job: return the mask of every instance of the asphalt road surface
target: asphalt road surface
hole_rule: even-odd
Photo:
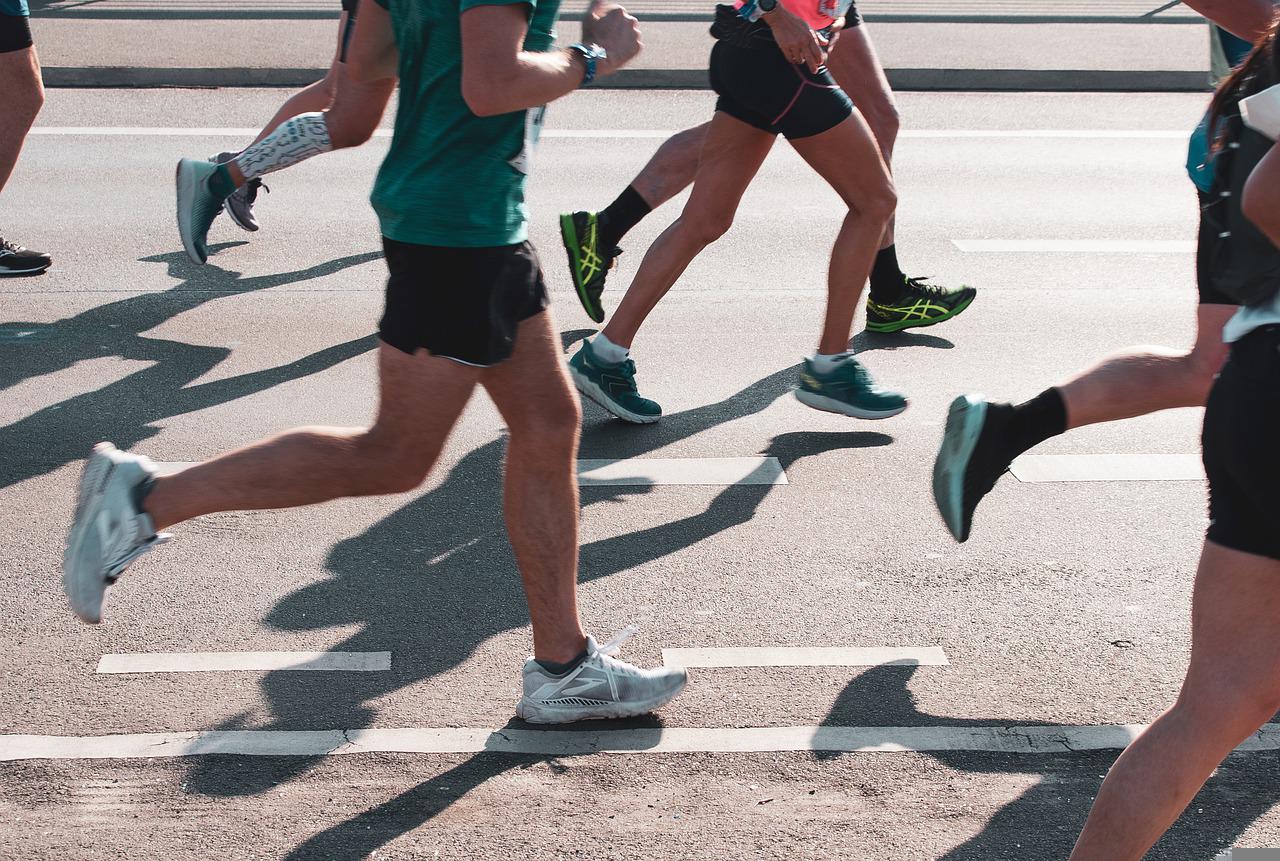
[[[0,858],[637,858],[1064,859],[1116,748],[1074,743],[1103,727],[1148,723],[1173,699],[1186,664],[1190,580],[1207,515],[1201,480],[1021,482],[1008,475],[981,509],[971,541],[956,546],[935,515],[927,481],[948,401],[962,391],[1023,399],[1110,351],[1136,343],[1183,345],[1192,337],[1194,195],[1182,171],[1185,137],[1205,103],[1197,95],[907,95],[897,162],[900,256],[911,273],[979,287],[978,301],[958,320],[914,334],[854,338],[875,375],[910,394],[907,413],[876,424],[811,412],[789,396],[798,360],[815,346],[828,252],[842,214],[836,198],[781,142],[746,197],[732,233],[697,260],[644,330],[634,350],[642,391],[666,407],[661,424],[637,429],[586,406],[581,457],[624,460],[642,474],[649,459],[776,458],[786,484],[590,486],[583,491],[582,605],[588,628],[603,638],[632,623],[641,629],[624,654],[640,663],[660,663],[663,648],[930,648],[946,654],[943,665],[694,668],[687,692],[655,718],[629,724],[632,752],[591,754],[580,729],[519,754],[494,749],[529,729],[511,717],[530,630],[498,504],[503,426],[489,401],[476,396],[427,485],[412,493],[293,511],[212,516],[176,529],[177,539],[135,565],[112,592],[106,624],[88,629],[71,618],[57,580],[80,459],[101,438],[167,462],[193,461],[296,424],[362,425],[375,404],[373,337],[385,274],[367,194],[387,138],[269,177],[253,236],[220,218],[208,267],[188,264],[173,228],[172,164],[237,146],[283,99],[279,91],[54,91],[0,207],[0,233],[55,254],[47,276],[0,282],[0,752]],[[567,345],[591,330],[572,293],[556,228],[559,211],[607,205],[669,131],[701,122],[712,109],[709,93],[580,93],[553,108],[531,188],[532,221]],[[1280,752],[1266,743],[1232,756],[1151,858],[1208,861],[1226,847],[1280,845]],[[391,668],[366,672],[234,671],[107,674],[95,672],[104,654],[389,651]],[[273,730],[236,739],[340,738],[334,749],[232,756],[141,740],[150,751],[23,758],[24,736],[85,737]],[[1200,411],[1182,410],[1074,433],[1035,452],[1063,456],[1196,454]],[[439,729],[438,739],[501,730],[492,743],[355,749],[360,730]],[[605,299],[614,306],[647,246],[678,210],[664,207],[633,232]],[[959,741],[1000,734],[1057,740],[1031,751]],[[878,731],[899,741],[874,751],[822,741]],[[810,741],[769,747],[786,726]],[[695,744],[700,727],[733,744]],[[1093,246],[1005,244],[1104,240]]]

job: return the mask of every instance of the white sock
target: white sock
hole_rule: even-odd
[[[815,353],[811,360],[815,369],[819,374],[826,375],[835,370],[838,365],[852,358],[853,354],[849,352],[845,352],[837,354],[827,354]]]
[[[613,343],[601,332],[597,337],[590,342],[593,354],[602,361],[609,364],[617,364],[626,360],[629,356],[629,349]]]
[[[286,121],[264,139],[246,148],[234,161],[247,181],[255,179],[269,173],[289,167],[317,155],[331,151],[332,147],[324,112],[313,112],[298,115]]]

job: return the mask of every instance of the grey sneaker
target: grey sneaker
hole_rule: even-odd
[[[552,675],[531,657],[525,663],[523,673],[523,695],[516,708],[516,716],[531,723],[556,724],[595,719],[618,719],[648,714],[673,700],[687,684],[687,671],[681,668],[640,669],[613,656],[634,630],[630,629],[600,648],[592,637],[587,637],[587,657],[578,667],[560,676]]]
[[[244,230],[255,233],[260,227],[253,210],[259,190],[271,192],[260,178],[255,178],[238,188],[225,202],[225,208],[232,221]],[[223,164],[236,158],[239,153],[223,152],[209,159],[213,164]]]
[[[109,443],[98,443],[86,463],[81,477],[78,499],[63,561],[63,585],[73,613],[85,623],[95,624],[101,621],[106,590],[133,561],[171,536],[156,533],[150,517],[138,507],[137,495],[156,472],[154,464],[147,458],[121,452]]]
[[[210,190],[208,181],[218,166],[209,162],[184,158],[177,164],[176,179],[177,223],[184,248],[193,263],[202,264],[207,263],[207,233],[213,221],[223,208],[224,200]]]

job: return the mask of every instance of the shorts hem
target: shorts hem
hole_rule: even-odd
[[[1218,546],[1231,550],[1280,562],[1280,546],[1273,546],[1266,543],[1251,541],[1238,536],[1224,535],[1220,532],[1211,528],[1206,535],[1206,540]]]

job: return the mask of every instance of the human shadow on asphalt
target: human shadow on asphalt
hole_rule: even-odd
[[[276,672],[266,674],[261,685],[271,712],[270,724],[254,729],[347,729],[368,726],[375,717],[374,702],[395,692],[459,667],[482,644],[501,633],[528,625],[529,618],[518,573],[506,536],[501,507],[501,472],[506,440],[498,438],[470,452],[452,468],[442,484],[382,520],[361,535],[336,543],[325,562],[332,576],[284,597],[266,617],[266,625],[281,631],[308,631],[359,625],[357,632],[332,648],[338,651],[394,651],[390,672],[348,674],[339,679],[328,674]],[[750,521],[774,485],[727,486],[698,514],[581,546],[579,582],[589,582],[663,558]],[[785,470],[809,456],[836,450],[888,445],[893,439],[883,433],[790,432],[774,438],[761,454],[777,457]],[[668,420],[686,436],[714,426],[749,408],[759,409],[778,396],[783,372],[778,372],[721,403],[670,416]],[[272,788],[246,780],[232,787],[219,778],[217,764],[197,762],[190,778],[194,790],[209,793],[251,794]],[[584,487],[581,496],[583,508],[654,490],[650,487]],[[636,456],[671,442],[669,436],[632,441],[623,455],[615,444],[610,457]],[[236,715],[218,728],[247,729],[249,715]],[[317,758],[298,757],[291,766],[299,774],[311,768]],[[518,656],[511,656],[510,678],[518,680]],[[654,588],[677,588],[680,584],[654,583]]]
[[[231,354],[228,348],[190,344],[142,335],[180,314],[216,300],[324,277],[380,258],[379,252],[352,255],[300,270],[250,277],[211,265],[194,266],[181,251],[141,259],[164,264],[181,283],[163,292],[151,292],[96,307],[50,324],[11,322],[0,324],[0,331],[29,333],[27,345],[17,346],[11,337],[0,343],[0,392],[33,377],[64,371],[79,362],[112,357],[151,363],[149,367],[96,390],[63,400],[0,428],[0,489],[52,471],[86,456],[94,443],[108,439],[124,450],[160,433],[162,420],[223,404],[326,370],[374,348],[374,335],[333,346],[281,366],[191,386]]]
[[[923,753],[956,772],[968,773],[1037,775],[1037,782],[991,817],[981,832],[943,855],[938,861],[991,861],[995,859],[1067,859],[1074,845],[1105,774],[1121,751],[1116,750],[1034,754],[961,751],[935,751]],[[1152,861],[1212,861],[1280,800],[1280,757],[1272,753],[1248,753],[1231,755],[1162,840],[1146,857]],[[885,666],[871,669],[850,681],[821,725],[825,727],[882,726],[1012,727],[1016,726],[1073,728],[1067,725],[996,716],[963,719],[921,712],[908,686],[917,667]],[[818,751],[813,755],[820,760],[833,762],[849,755],[840,752]]]

